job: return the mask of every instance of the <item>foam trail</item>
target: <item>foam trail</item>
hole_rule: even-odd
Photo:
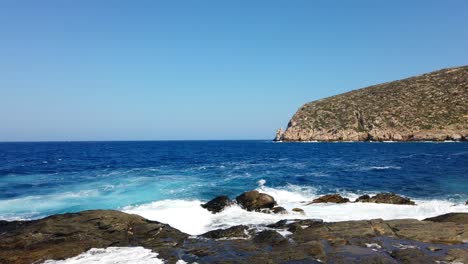
[[[215,215],[199,206],[206,201],[194,200],[164,200],[136,206],[129,206],[122,209],[124,212],[137,214],[149,219],[166,223],[188,234],[197,235],[211,230],[244,224],[256,225],[273,223],[283,219],[312,218],[327,221],[339,221],[372,219],[381,218],[386,220],[407,218],[422,219],[451,212],[468,212],[468,206],[443,200],[415,200],[417,206],[407,205],[377,204],[369,203],[323,204],[316,204],[306,205],[306,203],[318,197],[314,188],[290,185],[283,188],[271,188],[264,186],[265,182],[260,182],[259,191],[272,195],[281,207],[287,208],[289,214],[268,214],[256,212],[249,212],[236,205],[231,206]],[[354,200],[359,194],[345,193],[344,196]],[[300,208],[304,210],[305,214],[296,213],[291,210],[294,208]]]
[[[104,249],[93,248],[84,253],[74,257],[68,259],[62,260],[48,260],[43,263],[46,264],[87,264],[91,263],[108,264],[125,264],[129,263],[142,264],[164,264],[163,260],[157,258],[158,254],[153,252],[149,249],[146,249],[142,247],[109,247]]]

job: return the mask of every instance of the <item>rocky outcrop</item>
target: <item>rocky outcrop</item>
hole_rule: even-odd
[[[415,202],[410,200],[411,199],[407,198],[397,195],[393,193],[380,193],[374,196],[364,195],[363,195],[357,198],[355,202],[377,203],[393,204],[410,205],[415,205]]]
[[[446,69],[406,79],[377,85],[345,93],[305,104],[292,117],[285,132],[279,131],[274,139],[284,141],[427,141],[440,141],[449,140],[464,141],[468,140],[468,66]]]
[[[442,215],[425,219],[424,220],[424,221],[443,222],[452,222],[460,224],[468,224],[468,218],[466,214],[452,213],[449,213]]]
[[[184,242],[188,236],[166,224],[148,220],[140,216],[127,214],[122,212],[109,210],[93,210],[52,216],[39,220],[23,222],[1,222],[0,227],[0,263],[36,263],[51,259],[62,259],[72,257],[93,248],[102,248],[112,246],[141,246],[156,250],[162,254],[172,254],[173,248]]]
[[[248,226],[242,225],[238,225],[240,226],[235,226],[225,229],[219,229],[210,231],[201,235],[201,237],[213,239],[240,239],[249,238],[250,236],[248,230]]]
[[[308,204],[321,203],[346,203],[350,201],[348,198],[343,198],[341,195],[337,194],[328,194],[315,199],[310,203]]]
[[[221,212],[225,208],[233,204],[233,201],[230,200],[228,196],[219,196],[215,198],[206,203],[201,205],[204,208],[213,213],[217,213]]]
[[[239,205],[243,208],[249,211],[259,211],[262,209],[272,209],[276,204],[276,202],[273,197],[267,194],[258,192],[259,191],[253,190],[252,191],[246,192],[236,197],[236,200]]]
[[[141,246],[159,253],[158,257],[171,264],[181,260],[191,263],[329,263],[423,263],[468,262],[468,241],[468,213],[459,213],[433,218],[437,220],[420,221],[411,219],[385,221],[380,219],[326,223],[320,220],[283,220],[267,226],[236,226],[225,229],[214,230],[197,237],[189,236],[165,224],[145,219],[139,216],[108,210],[96,210],[70,214],[56,215],[39,220],[19,222],[0,222],[0,263],[40,263],[48,259],[60,259],[72,257],[92,248],[102,248],[112,246]]]
[[[283,139],[284,130],[282,128],[278,129],[274,140],[275,141],[282,141]]]

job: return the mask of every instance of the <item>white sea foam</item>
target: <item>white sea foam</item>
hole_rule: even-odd
[[[63,260],[48,260],[43,264],[87,264],[91,263],[108,264],[125,264],[129,263],[142,264],[162,264],[165,262],[162,260],[157,258],[158,254],[151,251],[142,247],[110,247],[102,249],[92,248],[86,252],[74,257]]]
[[[307,218],[322,219],[326,221],[338,221],[372,219],[381,218],[386,220],[408,218],[422,219],[451,212],[468,212],[468,207],[461,203],[457,204],[443,200],[415,200],[417,206],[407,205],[377,204],[371,203],[320,204],[305,205],[318,196],[315,188],[290,185],[283,188],[272,188],[264,186],[265,182],[260,183],[259,191],[272,195],[281,207],[287,208],[289,214],[268,214],[256,212],[249,212],[236,205],[231,206],[216,214],[210,213],[199,205],[206,201],[192,200],[164,200],[136,206],[129,206],[122,209],[124,212],[137,214],[149,219],[167,223],[176,228],[191,235],[197,235],[211,230],[243,224],[257,225],[273,223],[283,219],[303,219]],[[353,200],[360,195],[353,193],[339,193]],[[293,212],[292,208],[300,208],[304,210],[304,214]]]

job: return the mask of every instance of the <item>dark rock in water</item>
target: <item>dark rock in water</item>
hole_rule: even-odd
[[[273,213],[278,214],[286,214],[288,213],[286,209],[282,207],[278,206],[279,207],[274,207],[272,210]]]
[[[410,199],[397,195],[393,193],[380,193],[376,195],[371,197],[368,195],[363,195],[358,198],[355,202],[380,203],[391,204],[411,205],[415,205],[415,202],[410,200]]]
[[[292,211],[295,212],[303,214],[305,214],[304,210],[300,208],[293,208]]]
[[[230,200],[228,196],[219,196],[215,198],[206,203],[201,205],[204,208],[213,213],[217,213],[223,210],[224,208],[229,206],[233,204],[233,201]]]
[[[325,195],[313,200],[310,204],[315,203],[346,203],[350,201],[348,198],[344,198],[338,194],[327,194],[329,195]]]
[[[236,200],[239,205],[243,208],[249,211],[260,211],[260,209],[265,208],[272,209],[276,204],[276,202],[273,197],[267,194],[261,193],[255,190],[247,192],[246,192],[236,197]]]
[[[254,237],[253,242],[257,243],[261,243],[271,245],[276,245],[287,242],[287,239],[277,232],[273,230],[266,230],[259,233]]]
[[[434,217],[424,219],[424,221],[441,222],[451,222],[461,224],[468,224],[468,213],[448,213],[446,214]]]
[[[250,237],[250,236],[248,232],[248,227],[244,225],[238,225],[240,226],[235,226],[225,229],[219,229],[210,231],[201,235],[202,237],[214,239],[228,238],[233,239],[244,239]]]

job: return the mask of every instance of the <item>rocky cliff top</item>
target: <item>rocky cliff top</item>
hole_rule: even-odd
[[[375,140],[379,141],[388,140],[400,141],[423,140],[468,140],[468,66],[445,69],[405,79],[372,86],[308,103],[302,106],[291,119],[285,132],[278,131],[276,140],[293,141],[356,141]]]

